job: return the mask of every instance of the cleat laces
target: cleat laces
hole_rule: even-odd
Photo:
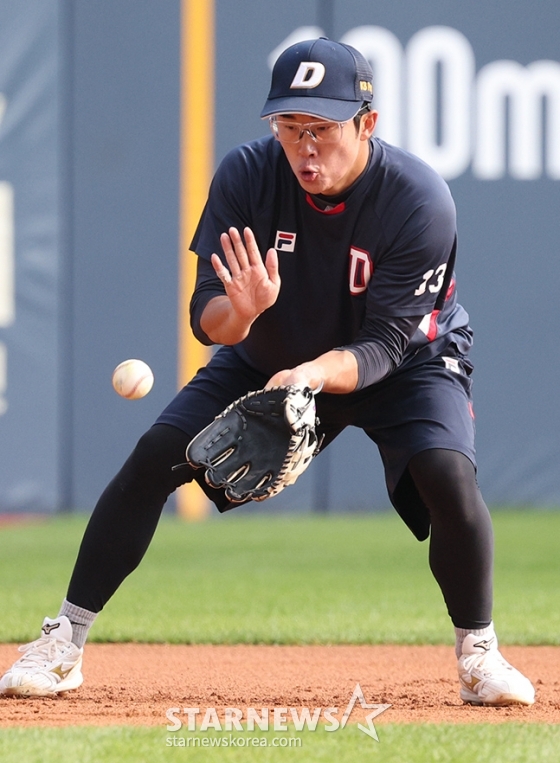
[[[510,664],[504,659],[498,650],[494,650],[481,654],[462,655],[462,666],[465,672],[470,672],[475,669],[485,676],[490,677],[495,674],[496,668],[500,671],[506,670],[510,671],[514,670]]]
[[[42,637],[34,641],[18,647],[18,651],[25,653],[15,664],[14,667],[21,668],[48,668],[58,657],[63,658],[63,643],[53,638]]]

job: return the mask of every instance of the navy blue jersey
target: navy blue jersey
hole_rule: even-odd
[[[465,355],[472,341],[466,311],[457,303],[453,270],[456,250],[456,219],[454,203],[447,185],[437,173],[417,157],[373,137],[370,158],[365,171],[345,193],[343,199],[325,208],[324,200],[313,198],[300,187],[285,157],[281,145],[271,136],[237,147],[224,158],[213,179],[208,200],[190,248],[207,261],[213,252],[222,255],[219,235],[233,225],[241,230],[248,225],[253,231],[263,257],[270,246],[278,250],[281,287],[277,301],[254,322],[247,338],[234,347],[237,353],[254,368],[271,376],[280,369],[291,368],[334,348],[354,350],[375,339],[375,327],[377,322],[417,317],[418,327],[400,354],[397,367],[432,357],[450,345]],[[226,292],[216,275],[201,279],[193,296],[193,311],[199,316],[208,299]]]

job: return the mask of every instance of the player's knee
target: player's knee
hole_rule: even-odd
[[[481,496],[476,479],[475,467],[468,457],[457,451],[442,449],[431,449],[415,455],[409,465],[409,472],[424,502],[429,509],[432,520],[453,518],[456,522],[460,517],[466,523],[480,521],[481,515],[487,513],[487,509]]]
[[[187,435],[177,428],[167,425],[158,424],[152,427],[142,435],[132,453],[129,462],[137,476],[151,479],[158,479],[174,483],[173,472],[173,467],[185,462],[185,452],[189,439]]]
[[[415,483],[419,486],[424,485],[428,486],[437,484],[442,488],[447,487],[452,490],[463,484],[469,484],[476,485],[476,474],[474,465],[468,457],[458,451],[443,449],[428,449],[417,454],[410,460],[409,469]]]

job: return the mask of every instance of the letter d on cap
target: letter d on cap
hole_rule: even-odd
[[[325,75],[325,66],[319,62],[304,62],[302,61],[289,88],[315,88],[321,83]]]

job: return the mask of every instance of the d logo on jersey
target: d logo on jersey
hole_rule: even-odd
[[[369,282],[373,273],[373,264],[369,254],[366,250],[361,250],[355,247],[351,247],[349,255],[350,260],[349,277],[349,286],[351,295],[357,295],[366,291]]]
[[[304,62],[302,61],[299,66],[294,78],[290,86],[291,89],[296,88],[305,88],[309,89],[317,87],[322,81],[325,75],[326,70],[324,65],[319,62]]]
[[[277,251],[294,252],[295,249],[296,235],[295,233],[286,232],[282,231],[277,231],[275,243],[274,247]]]

